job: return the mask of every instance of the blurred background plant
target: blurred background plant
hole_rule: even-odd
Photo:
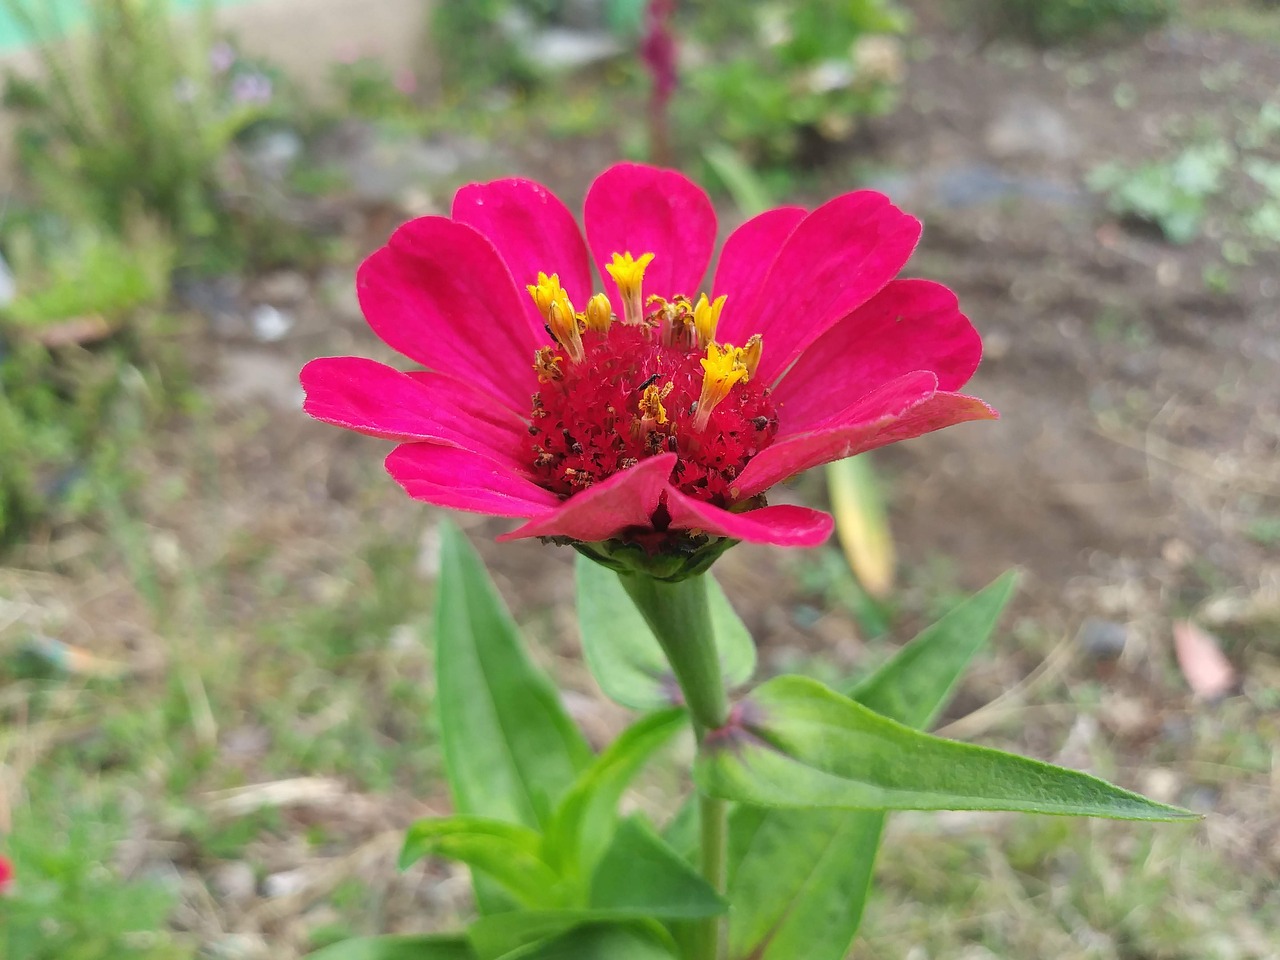
[[[1089,40],[1114,40],[1144,32],[1161,24],[1175,11],[1177,0],[959,0],[966,22],[978,24],[986,36],[1011,38],[1046,46]]]

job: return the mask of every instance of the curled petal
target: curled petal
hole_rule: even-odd
[[[965,421],[997,418],[998,414],[981,400],[959,394],[936,391],[936,377],[928,371],[919,371],[895,380],[850,406],[837,417],[827,419],[817,429],[781,440],[757,455],[742,472],[734,489],[736,497],[745,498],[756,495],[774,484],[814,466],[855,455],[890,443],[911,438]]]
[[[713,252],[718,226],[712,203],[704,191],[679,172],[630,163],[614,165],[597,177],[587,192],[584,215],[588,244],[617,313],[622,316],[623,306],[615,283],[604,270],[614,253],[630,253],[638,258],[645,253],[654,253],[654,260],[645,271],[643,295],[658,295],[669,299],[677,294],[696,295]]]
[[[395,448],[385,461],[386,469],[412,498],[443,507],[499,516],[516,517],[532,517],[559,503],[556,496],[521,476],[508,466],[477,452],[440,444],[419,442],[403,444]]]
[[[499,538],[505,540],[544,536],[564,536],[585,541],[598,541],[617,536],[632,528],[652,528],[654,514],[668,485],[668,479],[677,459],[676,454],[663,454],[643,460],[638,464],[593,485],[537,515],[518,529]]]
[[[728,327],[739,340],[730,340],[721,330],[721,338],[738,345],[752,332],[733,327],[732,318],[735,312],[746,313],[760,294],[769,269],[786,239],[808,213],[803,207],[781,207],[764,212],[740,225],[726,240],[717,265],[713,287],[713,297],[726,296],[725,312],[729,320]]]
[[[356,275],[360,304],[372,329],[386,344],[429,369],[486,390],[518,414],[527,411],[529,396],[537,386],[531,364],[536,348],[547,340],[544,331],[530,323],[524,302],[529,298],[518,293],[507,267],[492,244],[471,226],[439,217],[423,217],[399,227],[387,245],[367,258]]]
[[[452,215],[454,219],[472,226],[486,237],[498,251],[518,286],[535,283],[539,272],[558,275],[561,284],[574,304],[583,305],[592,293],[590,262],[584,240],[571,212],[554,194],[538,183],[523,179],[504,179],[482,184],[473,184],[462,187],[453,198]],[[536,329],[541,329],[543,318],[532,298],[523,298],[527,321]]]
[[[806,430],[847,405],[849,401],[909,372],[925,370],[936,374],[938,390],[954,391],[965,385],[976,369],[982,354],[981,338],[960,310],[955,294],[941,284],[916,278],[891,281],[880,293],[839,322],[807,348],[778,384],[774,396],[779,405],[782,435]]]
[[[306,394],[303,410],[316,419],[368,435],[400,441],[431,441],[483,452],[493,458],[522,469],[514,457],[524,438],[525,422],[495,400],[452,379],[429,372],[403,373],[376,361],[354,357],[332,357],[313,360],[303,368],[300,379]]]
[[[673,488],[668,495],[667,506],[672,518],[671,523],[673,529],[696,530],[712,535],[751,542],[785,546],[808,547],[820,545],[828,539],[833,529],[833,518],[824,512],[793,505],[774,505],[740,513],[735,513],[687,496]]]
[[[897,208],[884,196],[872,191],[860,191],[835,198],[807,215],[785,239],[761,286],[759,295],[741,311],[727,311],[721,325],[721,337],[734,344],[755,333],[763,334],[764,352],[759,375],[766,382],[773,382],[812,343],[838,321],[872,298],[899,272],[912,253],[920,235],[920,223]]]

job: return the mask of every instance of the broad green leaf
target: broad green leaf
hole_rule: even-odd
[[[308,955],[307,960],[477,960],[466,940],[460,937],[413,936],[382,936],[353,939],[334,944]]]
[[[894,584],[896,553],[885,504],[869,456],[858,456],[830,462],[827,467],[828,488],[839,541],[852,571],[861,587],[872,597],[883,600],[892,592]]]
[[[474,549],[453,523],[441,523],[442,549],[436,621],[438,702],[446,771],[458,812],[544,829],[557,802],[592,759],[590,747],[567,715],[550,680],[533,666],[522,645],[519,632]]]
[[[590,904],[592,908],[613,911],[632,911],[635,915],[668,920],[686,920],[718,915],[726,911],[727,904],[678,852],[670,847],[650,828],[636,817],[622,823],[595,871],[590,888]]]
[[[522,905],[528,907],[563,907],[564,887],[560,876],[542,857],[542,835],[527,827],[483,818],[462,816],[420,820],[409,828],[400,858],[400,865],[403,869],[427,855],[436,855],[460,861],[495,880]]]
[[[678,697],[678,687],[656,637],[613,571],[579,555],[576,569],[578,614],[585,660],[604,693],[616,702],[642,711],[672,706]],[[748,681],[755,671],[756,651],[752,637],[714,578],[708,574],[701,579],[707,584],[709,606],[721,668],[727,687],[734,688]]]
[[[1154,802],[1088,775],[993,749],[951,741],[921,733],[878,714],[809,678],[783,675],[759,687],[743,705],[743,724],[705,742],[694,773],[702,789],[710,795],[757,805],[792,808],[819,807],[870,810],[998,810],[1145,820],[1195,819],[1195,814]]]
[[[786,810],[738,805],[731,814],[728,895],[735,908],[730,918],[729,953],[733,959],[784,960],[801,956],[813,960],[843,960],[860,926],[886,813],[834,810]],[[985,645],[1013,591],[1016,575],[1007,573],[923,631],[851,692],[851,698],[906,725],[926,728],[941,711],[972,657]]]
[[[542,957],[532,948],[550,946],[570,932],[586,928],[622,926],[628,929],[642,930],[657,944],[674,947],[670,937],[656,922],[637,917],[633,911],[613,911],[585,909],[506,912],[480,918],[468,930],[468,937],[477,960],[514,960],[527,957]]]
[[[561,936],[527,947],[506,955],[500,960],[674,960],[678,956],[669,940],[651,926],[636,924],[613,924],[581,927]]]
[[[581,774],[556,811],[547,830],[546,852],[565,871],[577,871],[581,877],[589,876],[613,832],[618,819],[617,808],[624,791],[640,770],[685,724],[685,712],[679,708],[670,708],[641,719],[625,731]]]

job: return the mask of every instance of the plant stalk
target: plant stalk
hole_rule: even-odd
[[[701,575],[672,583],[637,574],[619,574],[620,580],[661,644],[692,716],[699,744],[708,732],[722,727],[728,720],[729,710],[709,611],[706,582]],[[728,806],[722,799],[699,795],[700,870],[703,877],[718,893],[725,893],[728,828]],[[695,922],[692,940],[694,960],[721,960],[723,918],[711,917]]]
[[[728,708],[709,610],[706,583],[700,574],[677,582],[660,581],[642,574],[619,574],[619,578],[661,645],[692,716],[699,739],[705,731],[722,727],[728,718]]]

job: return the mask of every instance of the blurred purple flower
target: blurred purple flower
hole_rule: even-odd
[[[640,48],[641,56],[649,70],[654,84],[653,96],[656,102],[662,104],[669,100],[677,87],[676,54],[676,43],[671,22],[675,9],[675,0],[650,0],[646,12],[646,24]]]
[[[236,51],[230,43],[223,41],[213,46],[209,54],[209,66],[215,74],[224,74],[230,70],[238,58]]]
[[[264,104],[271,100],[273,92],[273,85],[271,79],[263,73],[257,72],[247,72],[238,75],[234,78],[231,88],[231,96],[233,101],[238,104]]]

